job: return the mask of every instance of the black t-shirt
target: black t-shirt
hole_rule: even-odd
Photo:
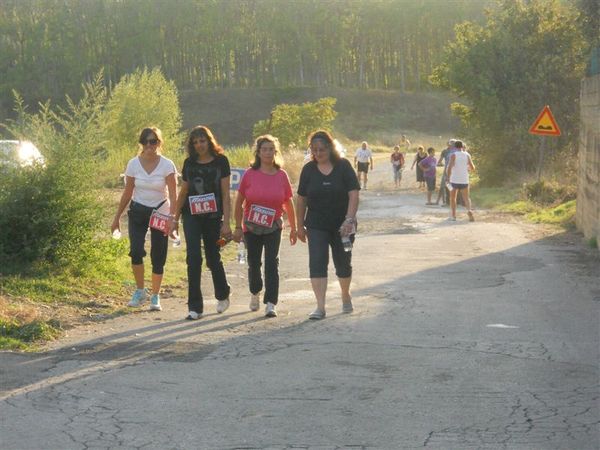
[[[305,227],[331,231],[338,230],[345,218],[349,201],[348,192],[361,189],[356,174],[351,165],[346,159],[343,158],[334,164],[333,171],[328,175],[321,174],[315,161],[308,162],[302,169],[298,189],[298,195],[306,197],[307,213],[305,221]]]
[[[217,206],[217,212],[203,215],[208,218],[220,218],[223,213],[223,206],[221,184],[221,179],[231,175],[230,165],[227,157],[221,154],[215,157],[210,163],[200,163],[188,157],[184,162],[182,173],[182,180],[188,182],[188,193],[186,197],[211,193],[215,194]],[[189,200],[186,199],[182,209],[183,213],[190,214]]]

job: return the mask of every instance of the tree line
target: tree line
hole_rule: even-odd
[[[179,89],[251,87],[328,86],[418,91],[428,89],[427,78],[440,59],[445,44],[454,37],[454,25],[465,20],[482,21],[487,0],[191,0],[0,0],[0,101],[5,109],[10,109],[12,89],[22,92],[28,102],[78,94],[82,81],[91,81],[101,69],[109,88],[124,76],[142,67],[160,67],[167,78],[173,80]]]

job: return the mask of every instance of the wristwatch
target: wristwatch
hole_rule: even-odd
[[[346,217],[345,220],[345,222],[351,223],[355,223],[355,219],[351,217]]]

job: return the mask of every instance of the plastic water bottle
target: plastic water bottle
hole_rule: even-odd
[[[116,240],[122,239],[121,238],[122,236],[121,232],[117,227],[112,233],[112,238]]]
[[[450,192],[453,191],[454,188],[453,187],[451,183],[449,182],[447,182],[446,185],[446,187]]]
[[[245,243],[241,241],[238,245],[238,249],[237,258],[239,264],[245,264],[246,262],[246,250]]]
[[[352,251],[353,245],[352,241],[350,239],[350,235],[342,235],[341,238],[343,246],[345,252],[350,252]]]
[[[175,248],[177,248],[181,246],[181,240],[179,235],[175,232],[174,232],[171,238],[173,242],[172,246]]]

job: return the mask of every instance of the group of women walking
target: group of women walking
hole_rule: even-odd
[[[268,134],[257,138],[254,147],[254,159],[242,177],[233,211],[234,229],[231,230],[230,167],[228,158],[210,130],[202,125],[191,130],[186,141],[187,156],[181,170],[181,186],[176,194],[176,168],[173,162],[161,155],[163,140],[159,129],[152,127],[143,129],[139,138],[140,149],[138,155],[129,162],[125,173],[126,183],[111,229],[120,232],[120,218],[128,205],[130,255],[136,287],[128,306],[138,307],[148,299],[149,294],[144,284],[145,235],[150,227],[151,243],[152,285],[149,308],[160,311],[160,290],[168,246],[168,236],[177,233],[181,220],[185,238],[188,287],[188,320],[198,320],[204,312],[201,278],[203,255],[211,273],[218,313],[223,313],[230,305],[231,290],[219,250],[227,241],[244,242],[247,249],[250,310],[257,311],[260,307],[261,291],[266,317],[276,317],[279,292],[279,251],[283,227],[283,211],[287,216],[290,244],[295,245],[297,241],[308,242],[310,279],[316,300],[316,308],[308,317],[317,320],[326,317],[325,303],[330,249],[341,290],[343,312],[350,313],[353,309],[350,290],[352,272],[350,243],[354,240],[360,185],[350,163],[339,155],[331,135],[326,131],[317,131],[310,136],[311,160],[302,167],[295,206],[292,187],[288,175],[282,167],[282,157],[278,139]],[[264,257],[264,282],[262,267]]]

